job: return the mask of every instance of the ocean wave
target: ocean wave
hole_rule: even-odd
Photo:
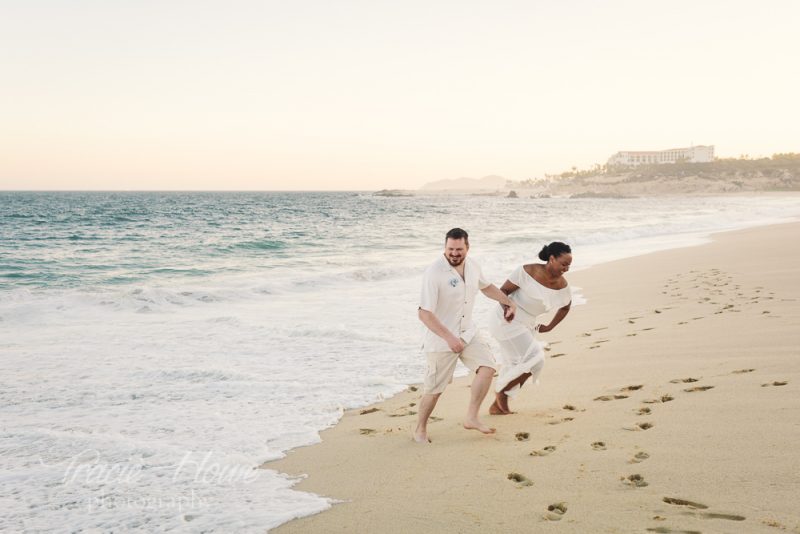
[[[391,335],[374,333],[360,329],[353,328],[343,325],[329,325],[309,326],[305,326],[285,328],[280,330],[282,334],[290,338],[304,338],[335,339],[351,341],[370,342],[374,342],[390,344],[396,343],[396,338]]]
[[[238,372],[227,369],[213,368],[209,369],[201,368],[184,368],[182,369],[167,369],[148,372],[141,376],[144,381],[172,383],[182,382],[206,384],[218,382],[236,381],[253,382],[261,382],[265,380],[264,376],[259,374],[251,373]]]
[[[380,281],[401,278],[405,278],[411,276],[417,276],[421,274],[420,268],[416,266],[407,266],[403,267],[375,267],[358,269],[345,273],[344,277],[360,282]]]
[[[254,241],[247,241],[236,243],[223,248],[227,250],[279,250],[287,248],[288,245],[284,242],[279,240],[258,240]]]

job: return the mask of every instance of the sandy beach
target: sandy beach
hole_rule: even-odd
[[[566,275],[572,286],[580,288],[588,303],[574,308],[563,323],[540,338],[550,343],[540,385],[526,386],[511,406],[517,413],[505,416],[488,416],[489,393],[481,414],[498,432],[490,437],[460,427],[469,392],[467,378],[450,384],[435,410],[430,445],[413,444],[410,436],[420,392],[410,390],[383,403],[346,413],[338,425],[322,433],[323,443],[291,451],[286,458],[262,466],[293,475],[309,474],[296,488],[339,500],[330,510],[285,524],[274,532],[676,532],[800,533],[800,451],[800,250],[800,222],[713,235],[712,243],[617,261]]]

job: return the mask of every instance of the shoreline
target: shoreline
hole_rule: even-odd
[[[707,341],[715,336],[721,345],[730,345],[730,339],[742,334],[738,329],[728,336],[729,323],[740,323],[743,317],[780,326],[777,331],[782,355],[792,343],[800,344],[797,334],[787,331],[785,304],[772,294],[772,304],[782,310],[782,316],[769,310],[760,314],[743,309],[731,301],[732,308],[708,311],[709,302],[723,297],[710,294],[695,295],[703,287],[680,287],[680,277],[687,273],[678,266],[691,265],[698,246],[683,246],[598,264],[567,275],[571,284],[582,288],[589,301],[587,305],[577,307],[554,332],[542,337],[552,345],[540,387],[524,389],[515,408],[520,413],[509,416],[483,417],[498,429],[498,435],[488,437],[458,429],[459,410],[465,406],[465,378],[456,379],[442,398],[434,414],[443,420],[430,426],[435,443],[424,451],[410,443],[408,427],[415,422],[413,405],[420,395],[414,391],[407,391],[369,407],[347,411],[335,426],[321,432],[323,443],[290,450],[285,458],[264,464],[263,468],[292,473],[311,473],[294,488],[344,500],[344,504],[334,504],[331,510],[283,524],[278,530],[289,532],[304,530],[320,531],[356,525],[364,526],[364,502],[368,501],[374,506],[369,515],[382,519],[373,526],[390,531],[402,531],[411,528],[426,528],[420,517],[410,518],[386,508],[388,500],[404,499],[415,501],[428,492],[419,492],[413,477],[397,481],[394,474],[388,477],[395,483],[393,489],[373,488],[368,497],[363,493],[365,487],[372,487],[362,468],[353,472],[345,466],[370,465],[374,478],[383,479],[381,470],[398,455],[410,474],[417,472],[420,464],[430,469],[428,459],[446,453],[442,460],[476,455],[493,466],[488,473],[451,473],[457,480],[465,479],[470,497],[490,488],[501,494],[511,487],[518,494],[526,489],[504,478],[512,472],[533,474],[529,449],[537,445],[531,437],[528,443],[517,441],[513,426],[536,428],[529,435],[539,432],[551,436],[555,452],[541,455],[555,457],[561,449],[560,442],[571,442],[570,434],[556,438],[560,428],[577,427],[582,412],[624,404],[623,399],[616,403],[594,402],[590,399],[582,399],[571,404],[561,399],[567,393],[579,394],[583,389],[595,391],[601,397],[626,386],[622,378],[632,374],[631,369],[644,370],[653,364],[635,350],[637,346],[652,358],[662,345],[658,343],[648,344],[644,338],[662,339],[663,344],[682,345],[685,351],[694,347],[686,344],[685,334],[696,343],[705,342],[704,350],[719,361],[722,357],[718,346]],[[746,279],[753,276],[744,267],[756,269],[759,262],[751,258],[740,258],[736,251],[741,246],[751,254],[763,253],[775,256],[778,263],[797,269],[800,264],[799,254],[780,250],[780,245],[786,246],[800,235],[800,223],[793,222],[770,226],[759,226],[711,234],[711,242],[700,246],[714,249],[715,257],[724,256],[728,262],[716,261],[719,266],[709,266],[709,258],[703,258],[700,273],[709,280],[725,280],[725,287],[735,284],[743,289],[743,283],[734,284],[736,276]],[[449,528],[468,531],[478,523],[497,527],[510,528],[504,519],[512,510],[504,514],[492,509],[484,514],[475,512],[477,523],[454,522]],[[609,359],[618,375],[612,380],[605,365],[598,366],[592,357],[606,352],[614,344],[633,361],[623,365],[619,355]],[[615,522],[598,518],[596,523],[585,523],[578,513],[564,513],[562,528],[572,523],[577,530],[592,528],[614,529]],[[508,459],[508,473],[495,473],[506,469],[495,465],[512,452],[507,450],[513,443],[526,450],[524,462],[518,458]],[[631,274],[621,278],[640,289],[627,296],[617,287],[620,277],[614,278],[618,269]],[[668,326],[650,326],[639,331],[630,325],[665,319],[669,316],[679,320]],[[430,475],[421,479],[444,491],[452,485],[464,489],[464,484],[450,483],[434,475],[434,480],[429,482]],[[644,316],[642,297],[646,294],[660,301],[651,305],[661,309]],[[678,353],[663,366],[670,369],[651,368],[661,374],[681,363],[690,364]],[[708,319],[705,324],[726,320],[711,333],[696,329],[701,319]],[[789,288],[797,294],[797,284],[788,278],[783,285],[770,288],[774,293]],[[773,520],[787,528],[794,528],[792,521],[800,522],[800,518],[790,513],[787,520]],[[431,498],[426,498],[416,504],[421,516],[430,520],[426,506]],[[635,415],[627,411],[628,426],[636,423],[637,419],[650,417],[647,412]],[[676,388],[669,380],[652,393],[658,394]],[[749,297],[750,302],[761,302],[757,294],[768,287],[765,282],[753,296]],[[636,375],[626,380],[643,382],[641,390],[647,389],[647,380]],[[577,374],[583,387],[577,389],[568,377]],[[695,396],[714,397],[714,391],[692,391]],[[613,490],[632,489],[629,485],[618,481]],[[737,378],[758,376],[758,369],[750,373],[741,373]],[[663,520],[649,520],[648,525],[656,529]],[[548,516],[547,505],[536,510],[544,517]],[[683,298],[675,296],[675,291],[694,295]],[[778,389],[784,395],[792,389],[790,385]],[[620,430],[629,436],[644,435],[627,430]],[[531,476],[535,486],[548,487]],[[644,403],[637,408],[650,408],[650,414],[656,409]],[[619,520],[619,527],[624,529],[629,521]],[[625,397],[641,396],[636,389]],[[672,510],[666,509],[660,514],[666,518]],[[444,474],[452,471],[445,461]],[[578,368],[570,363],[584,360]],[[678,333],[678,344],[670,332]],[[562,374],[558,367],[564,367],[569,372]],[[739,296],[732,294],[725,297],[734,300]],[[754,524],[748,523],[748,528],[762,528]],[[583,455],[574,450],[573,454],[583,459]],[[789,374],[795,374],[799,371],[795,366]],[[487,398],[482,413],[491,401]],[[647,435],[658,434],[649,428]],[[674,380],[680,373],[674,368]],[[777,506],[776,514],[785,513]],[[619,417],[619,412],[605,415]],[[588,448],[598,458],[598,451]],[[455,505],[445,499],[442,504]],[[448,528],[446,523],[435,528]],[[660,291],[653,291],[656,282]],[[780,234],[784,239],[777,239],[775,234]],[[624,332],[626,326],[634,332]],[[584,468],[583,478],[589,478]],[[608,339],[596,340],[597,335]],[[800,430],[793,428],[796,437]],[[575,354],[573,358],[560,357]],[[620,324],[600,325],[607,322]],[[543,447],[538,452],[548,452]],[[650,466],[657,462],[648,460]],[[564,409],[572,405],[574,410]],[[670,508],[662,502],[660,506]]]

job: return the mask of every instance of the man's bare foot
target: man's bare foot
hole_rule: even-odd
[[[496,428],[491,428],[487,426],[480,421],[476,419],[474,420],[468,420],[463,423],[463,427],[466,429],[474,429],[479,431],[485,434],[492,434],[496,432]]]
[[[488,412],[492,415],[506,415],[510,413],[502,411],[497,402],[496,400],[490,407]]]
[[[426,431],[415,431],[413,434],[413,440],[418,443],[431,443],[431,441],[428,437]]]

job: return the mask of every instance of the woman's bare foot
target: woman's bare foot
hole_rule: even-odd
[[[508,404],[508,396],[504,392],[500,392],[496,394],[496,403],[499,409],[506,414],[510,414],[512,412]]]
[[[485,434],[492,434],[496,432],[496,428],[491,428],[487,426],[477,419],[472,420],[468,420],[463,423],[463,427],[466,429],[474,429],[479,431]]]
[[[502,410],[498,404],[498,403],[495,399],[495,402],[491,405],[489,409],[489,413],[492,415],[506,415],[510,413],[511,412],[506,412]]]
[[[489,413],[492,415],[505,415],[505,412],[502,412],[497,404],[497,400],[490,405],[489,409]]]

